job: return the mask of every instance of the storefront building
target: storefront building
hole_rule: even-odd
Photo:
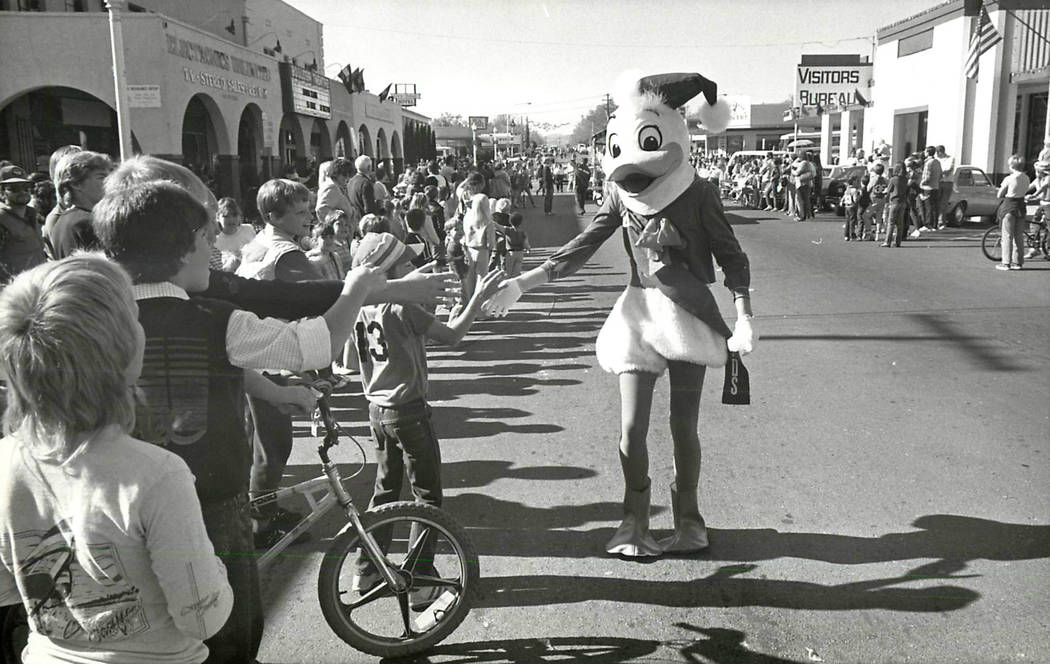
[[[701,125],[693,121],[689,122],[690,133],[695,147],[700,151],[714,152],[721,151],[730,154],[743,150],[780,150],[785,143],[785,135],[793,133],[795,126],[793,121],[785,120],[785,115],[790,109],[790,103],[761,103],[753,104],[747,102],[748,108],[739,121],[733,123],[719,134],[707,134]],[[808,136],[821,126],[821,118],[814,116],[799,118],[798,125],[800,133]],[[815,146],[817,141],[811,139],[808,144]]]
[[[130,121],[134,150],[177,161],[196,171],[219,194],[249,199],[260,182],[295,169],[304,176],[319,162],[334,156],[381,155],[392,169],[402,158],[402,107],[364,91],[350,93],[341,82],[324,77],[320,23],[275,0],[226,1],[216,2],[190,1],[183,3],[141,2],[178,13],[178,19],[135,4],[122,17]],[[60,145],[75,144],[116,156],[119,152],[108,18],[100,0],[71,3],[42,0],[35,5],[44,11],[0,11],[0,58],[6,70],[0,81],[0,156],[35,170],[46,170],[49,154]],[[412,113],[413,122],[430,123],[425,117]],[[0,0],[0,9],[8,9],[13,0]]]
[[[983,5],[1002,40],[979,58],[977,79],[966,78],[965,65],[976,17],[964,16],[965,0],[952,0],[878,31],[874,65],[874,104],[865,110],[864,144],[872,148],[883,141],[891,147],[894,162],[929,145],[943,145],[959,164],[978,165],[997,181],[1006,174],[1009,155],[1019,153],[1030,166],[1049,135],[1047,101],[1050,90],[1050,10],[1028,8],[1040,4],[1025,0],[987,2]]]

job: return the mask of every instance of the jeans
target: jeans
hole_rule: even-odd
[[[845,206],[845,213],[846,222],[845,227],[845,237],[852,240],[862,234],[862,223],[859,218],[857,206]]]
[[[865,212],[868,220],[869,227],[873,230],[875,239],[878,240],[883,233],[886,232],[886,224],[884,220],[885,210],[885,198],[873,198],[871,203]]]
[[[251,471],[250,489],[253,493],[273,490],[279,487],[292,447],[293,429],[291,416],[281,413],[274,404],[249,396],[248,401],[255,426],[255,434],[253,438],[254,459]],[[287,385],[287,380],[284,376],[264,374],[270,380],[279,385]],[[275,501],[260,510],[263,516],[274,513],[278,506]]]
[[[505,264],[504,268],[507,276],[512,278],[520,275],[521,273],[524,255],[525,252],[520,250],[509,250],[505,258]]]
[[[264,624],[258,573],[247,496],[242,494],[226,500],[202,503],[203,521],[216,553],[226,566],[228,580],[233,590],[233,606],[226,624],[215,634],[204,642],[210,652],[205,664],[247,664],[255,660],[259,650]]]
[[[894,244],[899,247],[906,232],[906,213],[908,206],[906,202],[900,201],[891,201],[888,209],[886,223],[887,226],[885,244]]]
[[[797,187],[796,192],[795,215],[801,220],[807,219],[813,217],[811,202],[811,186],[807,184]]]
[[[1024,260],[1025,246],[1026,239],[1025,234],[1026,218],[1011,213],[1004,215],[1001,221],[1001,240],[1002,256],[1001,261],[1003,265],[1022,265]]]
[[[545,185],[544,190],[544,213],[551,213],[553,205],[553,185]]]
[[[377,450],[377,472],[369,510],[399,500],[406,471],[416,502],[440,507],[443,499],[441,476],[441,456],[439,443],[431,425],[431,408],[423,399],[397,408],[390,408],[369,404],[370,425]],[[389,529],[379,528],[372,533],[381,549],[386,550],[392,534]],[[370,571],[372,565],[362,553],[358,556],[356,567],[360,573]],[[422,547],[419,560],[429,563],[433,562],[433,547],[429,544]],[[409,539],[414,542],[418,535],[414,527]]]
[[[928,191],[929,197],[921,200],[924,225],[930,228],[935,228],[939,225],[940,205],[940,194],[939,190]]]

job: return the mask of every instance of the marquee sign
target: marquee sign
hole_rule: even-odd
[[[281,62],[279,67],[282,89],[284,111],[325,119],[331,119],[331,108],[329,80],[314,72],[294,65],[289,62]]]

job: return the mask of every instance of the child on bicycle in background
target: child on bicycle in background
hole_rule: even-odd
[[[128,271],[133,280],[139,320],[146,334],[146,361],[137,385],[140,400],[135,437],[162,446],[181,457],[193,473],[208,535],[225,564],[235,603],[229,622],[207,642],[211,662],[250,662],[257,653],[262,634],[263,619],[248,500],[252,448],[244,428],[245,392],[278,403],[277,393],[286,393],[288,405],[296,404],[303,387],[277,387],[250,369],[285,369],[297,371],[327,367],[347,338],[367,293],[386,282],[382,273],[362,267],[350,271],[339,298],[323,316],[289,323],[270,318],[262,319],[227,302],[187,295],[206,290],[210,280],[208,262],[214,225],[201,200],[208,192],[198,180],[194,194],[167,180],[113,187],[93,212],[95,232],[105,253]]]
[[[431,424],[431,408],[427,400],[428,379],[427,374],[426,341],[431,339],[452,347],[460,342],[480,312],[482,303],[495,294],[505,275],[501,270],[483,276],[464,310],[444,324],[419,305],[384,304],[363,307],[354,328],[361,366],[361,379],[369,407],[370,426],[377,449],[377,473],[369,510],[399,500],[406,469],[415,501],[440,507],[442,502],[441,459],[439,443]],[[353,264],[392,264],[387,276],[403,273],[406,264],[405,245],[388,233],[372,233],[364,236],[354,256]],[[363,552],[358,558],[351,589],[364,594],[381,583],[381,576]],[[412,592],[413,609],[423,608],[435,599],[440,589],[431,587]],[[424,550],[420,560],[433,560],[432,555]],[[377,537],[378,544],[383,548],[389,543]]]

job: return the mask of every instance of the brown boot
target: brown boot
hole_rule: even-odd
[[[671,553],[687,553],[701,551],[708,548],[709,544],[706,527],[703,519],[699,512],[697,489],[679,490],[673,482],[671,488],[674,525],[674,532],[671,536],[660,541],[659,545],[664,552]]]
[[[606,545],[606,552],[627,557],[645,557],[661,555],[662,550],[649,532],[649,514],[651,491],[651,485],[641,491],[635,491],[625,488],[624,505],[624,519],[614,535]]]

